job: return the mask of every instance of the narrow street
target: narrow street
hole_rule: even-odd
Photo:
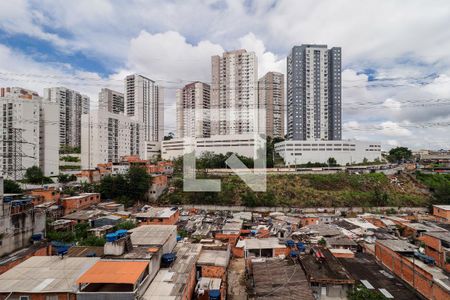
[[[228,284],[227,299],[234,300],[247,300],[247,295],[245,283],[245,263],[243,258],[233,258],[230,263],[228,270]]]

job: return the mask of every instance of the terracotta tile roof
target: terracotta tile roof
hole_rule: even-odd
[[[148,266],[148,262],[126,261],[99,261],[92,267],[81,276],[77,281],[78,284],[89,283],[102,283],[131,284],[135,284],[141,275],[145,270]]]

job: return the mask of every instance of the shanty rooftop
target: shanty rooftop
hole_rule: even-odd
[[[15,267],[0,275],[0,293],[8,293],[12,292],[21,293],[75,293],[77,290],[76,281],[80,275],[96,263],[100,259],[95,257],[66,257],[62,259],[58,256],[33,256]]]
[[[421,223],[407,223],[406,226],[413,229],[417,231],[428,232],[445,232],[448,231],[444,229],[433,224],[426,225]]]
[[[243,220],[239,219],[233,219],[228,221],[224,224],[222,228],[222,231],[238,231],[242,228],[243,222]]]
[[[83,274],[77,281],[78,284],[90,284],[94,283],[109,284],[136,284],[139,278],[141,278],[143,274],[147,268],[149,263],[140,261],[99,261]]]
[[[169,218],[177,212],[177,209],[175,209],[168,207],[149,207],[147,211],[134,214],[135,218]]]
[[[428,232],[424,234],[427,235],[428,235],[438,239],[444,241],[448,243],[450,243],[450,232],[446,231],[447,232]]]
[[[98,210],[81,210],[70,214],[66,215],[61,218],[71,220],[77,220],[84,221],[95,218],[103,213],[102,211]]]
[[[354,284],[354,280],[343,266],[338,259],[334,257],[332,253],[328,249],[320,248],[316,248],[324,256],[321,258],[319,258],[314,255],[306,255],[300,258],[301,263],[311,283],[319,283],[342,284]]]
[[[246,239],[244,240],[245,244],[245,248],[246,250],[259,249],[268,249],[281,248],[285,248],[286,246],[285,245],[280,243],[279,239],[274,237],[272,238],[268,238],[256,239],[258,238],[250,239]]]
[[[292,264],[285,260],[267,260],[259,262],[253,262],[253,278],[254,286],[253,293],[256,299],[276,299],[280,300],[289,299],[313,300],[314,298],[308,282],[302,269],[299,264]]]
[[[212,266],[227,267],[229,260],[229,252],[227,251],[211,250],[203,250],[201,253],[197,262],[198,265],[205,265]]]
[[[102,257],[104,254],[104,247],[94,246],[74,246],[69,248],[68,253],[67,255],[71,257]]]
[[[416,300],[421,299],[406,286],[401,281],[378,265],[374,256],[366,253],[357,253],[354,258],[339,258],[339,260],[354,279],[360,281],[365,286],[370,289],[379,289],[377,290],[385,289],[394,299],[403,300]]]
[[[345,221],[361,228],[366,229],[377,229],[378,227],[367,221],[361,218],[346,218]]]
[[[443,210],[450,210],[450,205],[434,205],[432,206]]]
[[[395,252],[414,252],[418,247],[404,240],[379,240],[376,242],[390,249]]]
[[[147,290],[143,296],[143,299],[148,300],[162,300],[181,299],[183,291],[186,287],[189,276],[195,265],[202,248],[202,244],[180,243],[175,247],[174,251],[177,257],[175,261],[169,269],[160,269]]]
[[[144,225],[137,227],[128,231],[131,232],[131,240],[133,245],[137,246],[142,245],[142,246],[149,245],[164,245],[168,241],[171,236],[176,234],[177,227],[174,225]]]
[[[306,234],[316,235],[323,236],[336,236],[341,234],[341,232],[336,226],[325,224],[312,224],[301,228],[301,229],[296,232]]]
[[[351,239],[347,237],[341,236],[337,237],[329,237],[325,238],[326,242],[330,245],[335,246],[357,246],[357,243],[355,242]]]
[[[98,193],[81,193],[81,194],[73,196],[65,197],[60,200],[71,200],[82,199],[86,197],[92,196],[99,195]]]

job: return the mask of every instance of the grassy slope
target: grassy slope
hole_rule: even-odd
[[[432,200],[429,194],[419,190],[415,186],[406,176],[399,176],[400,184],[393,184],[389,178],[382,174],[373,174],[355,175],[343,174],[321,175],[268,175],[267,193],[252,193],[241,180],[235,176],[222,177],[222,191],[218,193],[203,193],[199,192],[191,193],[182,192],[182,185],[181,180],[174,180],[175,192],[170,194],[165,194],[158,202],[177,204],[211,204],[261,206],[329,207],[336,206],[427,206]]]

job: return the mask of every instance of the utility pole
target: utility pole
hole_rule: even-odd
[[[4,173],[11,174],[15,181],[20,177],[22,179],[22,173],[25,169],[23,167],[23,162],[22,160],[24,157],[29,158],[34,158],[33,156],[25,155],[22,150],[22,144],[30,144],[34,145],[33,143],[25,142],[22,137],[23,128],[18,128],[10,127],[5,129],[5,133],[1,142],[9,144],[2,149],[6,149],[6,153],[3,153],[3,158],[7,160],[7,166]]]

